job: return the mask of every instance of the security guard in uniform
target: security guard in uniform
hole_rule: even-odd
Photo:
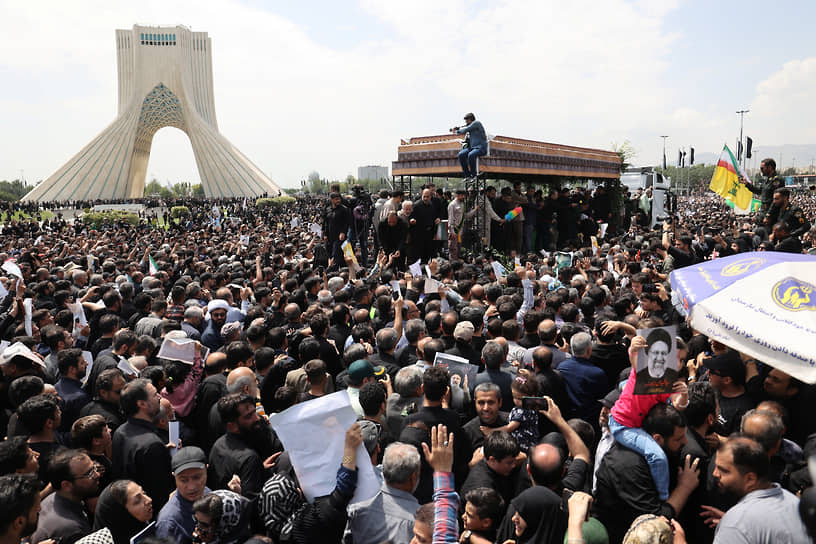
[[[788,224],[790,235],[799,238],[809,230],[811,225],[801,208],[790,203],[790,190],[784,187],[778,189],[773,193],[772,206],[767,215],[768,223],[773,225],[780,221]]]
[[[777,174],[775,160],[771,158],[767,158],[761,161],[760,170],[762,174],[766,179],[760,189],[742,177],[740,180],[745,186],[755,194],[760,194],[761,206],[758,215],[758,220],[761,224],[763,218],[768,214],[772,204],[774,191],[777,189],[786,187],[784,178]],[[772,226],[774,221],[767,223]]]

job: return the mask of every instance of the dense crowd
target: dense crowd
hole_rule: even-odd
[[[485,197],[424,187],[415,200],[397,190],[373,196],[358,188],[343,196],[335,186],[328,199],[303,196],[290,206],[258,208],[246,200],[181,199],[191,212],[177,221],[106,222],[94,229],[59,214],[48,220],[6,220],[0,234],[3,291],[0,295],[0,417],[6,438],[0,445],[0,540],[11,542],[107,543],[160,542],[384,543],[807,542],[812,516],[798,514],[813,485],[806,465],[816,446],[813,388],[764,361],[754,360],[690,329],[671,301],[670,271],[705,260],[753,250],[807,251],[816,235],[790,211],[793,206],[813,217],[813,196],[776,192],[772,207],[738,217],[715,195],[680,197],[676,212],[652,230],[648,191],[626,196],[618,207],[607,188],[540,191],[515,186],[487,189]],[[326,445],[316,441],[310,450],[288,451],[267,418],[343,390],[358,419],[345,433],[340,463],[315,469],[337,478],[332,492],[307,502],[298,459],[321,454]],[[635,391],[637,351],[659,343],[673,345],[679,369],[670,393],[640,394]],[[380,488],[373,497],[354,502],[362,453],[374,470]],[[637,330],[677,324],[677,338],[643,338]],[[438,363],[447,357],[473,365],[472,375]]]

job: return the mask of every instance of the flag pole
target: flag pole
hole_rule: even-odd
[[[746,109],[742,110],[738,110],[736,113],[740,116],[740,132],[738,149],[738,153],[740,153],[740,157],[741,165],[744,170],[745,164],[745,154],[743,146],[743,124],[744,114],[749,112],[751,110]]]

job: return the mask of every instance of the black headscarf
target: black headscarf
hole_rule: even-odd
[[[524,491],[511,501],[511,505],[498,531],[497,542],[503,542],[508,539],[515,539],[518,544],[562,544],[567,526],[567,514],[560,509],[561,498],[551,489],[540,486],[534,486]],[[512,517],[517,511],[527,524],[527,528],[521,536],[516,537]]]
[[[111,484],[103,490],[97,503],[94,519],[93,530],[96,531],[104,527],[109,528],[115,544],[129,544],[131,538],[146,527],[146,524],[133,517],[128,511],[125,505],[118,502],[111,493]]]

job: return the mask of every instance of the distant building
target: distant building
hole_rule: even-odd
[[[358,168],[357,180],[374,180],[387,179],[389,176],[388,166],[362,166]]]

